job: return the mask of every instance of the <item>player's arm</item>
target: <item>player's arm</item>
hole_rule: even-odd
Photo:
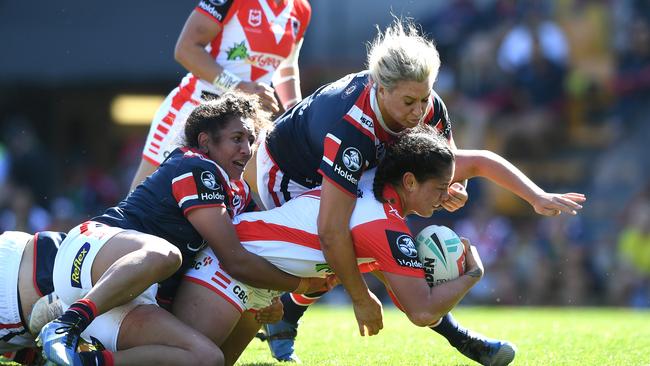
[[[357,198],[339,188],[334,184],[324,177],[322,186],[320,208],[318,218],[318,232],[324,257],[336,274],[351,298],[359,327],[360,334],[364,336],[367,329],[368,335],[376,335],[383,326],[381,305],[377,299],[369,290],[359,271],[349,226],[350,219]]]
[[[281,103],[284,109],[287,110],[299,102],[302,98],[300,86],[300,79],[298,61],[300,49],[304,39],[300,39],[295,45],[289,57],[283,61],[273,77],[273,85]]]
[[[324,279],[314,280],[307,279],[303,281],[299,278],[282,271],[261,257],[246,251],[240,243],[229,215],[225,207],[208,207],[193,209],[187,213],[187,218],[212,249],[226,272],[238,280],[255,287],[277,290],[303,293],[320,289],[325,285]]]
[[[587,200],[583,193],[547,193],[538,186],[516,167],[498,154],[485,150],[464,150],[460,149],[455,151],[456,163],[454,181],[466,179],[477,176],[484,177],[507,189],[528,202],[535,210],[539,214],[547,216],[555,216],[563,212],[574,215],[582,208],[581,204]]]
[[[463,242],[467,250],[466,259],[466,266],[467,270],[464,274],[457,278],[430,288],[423,277],[415,277],[386,272],[382,272],[391,290],[411,322],[418,326],[428,326],[434,323],[452,309],[479,280],[483,274],[483,265],[475,247],[463,238]]]
[[[215,62],[214,58],[204,49],[223,29],[221,23],[205,13],[195,9],[188,18],[177,41],[174,54],[176,61],[193,74],[198,77],[216,85],[229,85],[250,94],[256,94],[260,97],[263,107],[273,113],[279,111],[273,88],[265,84],[243,81],[230,72],[224,72],[224,67]],[[217,82],[221,75],[222,82]],[[221,16],[226,17],[225,13]]]

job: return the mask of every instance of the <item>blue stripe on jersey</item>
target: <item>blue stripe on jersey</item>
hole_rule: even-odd
[[[36,234],[36,239],[34,243],[35,259],[34,267],[35,271],[35,283],[42,296],[51,293],[55,290],[54,289],[52,276],[54,261],[60,245],[67,235],[66,233],[58,232],[44,231]]]

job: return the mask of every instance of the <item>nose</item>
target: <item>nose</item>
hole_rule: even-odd
[[[249,156],[251,156],[252,152],[252,145],[246,141],[241,144],[241,151],[242,155]]]

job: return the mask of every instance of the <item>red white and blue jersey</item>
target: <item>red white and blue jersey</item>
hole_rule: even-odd
[[[212,207],[226,207],[231,217],[244,211],[251,201],[250,189],[244,181],[230,181],[225,171],[205,155],[195,149],[179,148],[174,150],[159,168],[115,207],[110,208],[102,215],[91,220],[116,227],[134,230],[163,238],[179,248],[183,257],[183,265],[177,273],[182,274],[192,262],[194,255],[207,244],[187,218],[188,213],[193,209]],[[179,278],[175,275],[170,283],[171,291],[175,290]],[[163,297],[168,297],[169,293],[158,292]]]
[[[359,180],[365,170],[376,166],[385,151],[385,145],[394,141],[395,136],[383,126],[375,100],[375,88],[368,72],[347,75],[339,80],[320,88],[277,119],[274,129],[267,135],[266,144],[270,156],[285,176],[304,187],[312,188],[320,185],[324,177],[351,195],[356,195]],[[432,90],[430,97],[429,110],[423,121],[434,127],[448,139],[452,140],[451,125],[446,107],[440,97]]]
[[[320,188],[305,193],[272,210],[242,214],[235,218],[234,223],[242,245],[249,251],[263,257],[285,272],[301,277],[322,277],[333,272],[322,254],[317,227],[317,219],[320,201]],[[424,274],[421,263],[418,259],[414,240],[405,222],[398,195],[393,188],[387,186],[383,195],[394,200],[395,204],[383,203],[376,200],[370,188],[360,190],[350,222],[350,227],[358,264],[363,267],[401,275],[424,278]]]
[[[221,31],[206,47],[206,51],[215,59],[216,63],[245,81],[263,82],[269,84],[275,72],[283,61],[288,58],[296,44],[303,38],[311,16],[311,8],[307,0],[283,0],[279,4],[274,0],[201,0],[195,10],[205,15],[222,27]],[[218,94],[210,82],[198,78],[189,72],[180,84],[181,95],[200,101],[202,91]]]

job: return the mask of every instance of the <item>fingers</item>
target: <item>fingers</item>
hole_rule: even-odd
[[[443,200],[441,204],[444,209],[450,212],[453,212],[464,206],[468,199],[468,195],[466,189],[462,184],[458,183],[454,183],[449,186],[447,198]]]
[[[279,112],[279,105],[277,100],[275,97],[275,93],[273,88],[268,85],[261,83],[257,83],[255,86],[254,91],[260,98],[263,108],[270,112],[275,113]]]

